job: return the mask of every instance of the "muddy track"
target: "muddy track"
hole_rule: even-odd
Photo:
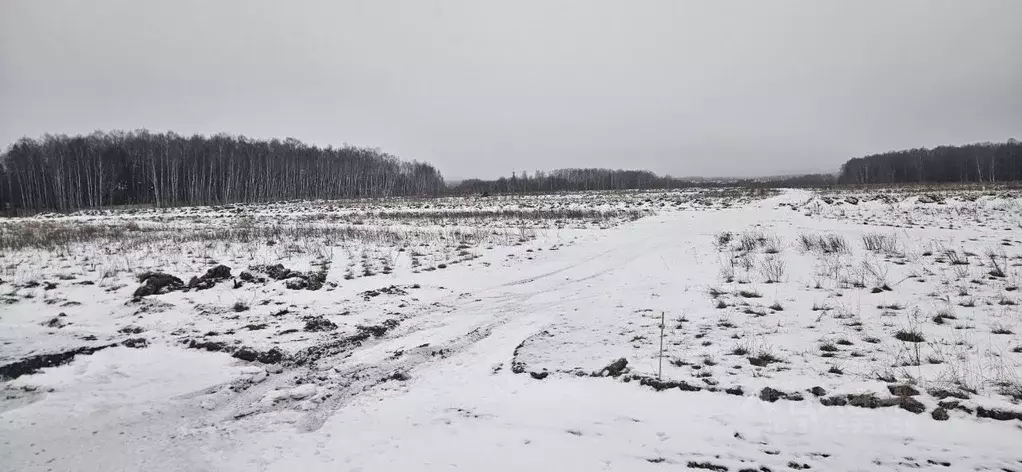
[[[472,314],[446,313],[452,306],[445,304],[425,306],[402,318],[400,324],[395,320],[380,332],[367,327],[353,334],[318,344],[287,357],[279,366],[264,366],[271,370],[281,369],[278,373],[256,379],[243,379],[211,387],[186,396],[190,398],[206,397],[203,400],[215,423],[236,421],[244,423],[263,414],[290,411],[299,415],[291,420],[301,431],[318,430],[334,412],[362,394],[388,383],[406,382],[413,378],[416,370],[456,355],[492,334],[494,329],[508,322],[513,307],[521,303],[523,296],[502,294],[494,297],[500,299],[501,313],[480,324]],[[302,399],[280,398],[268,403],[267,396],[303,385],[314,385],[322,395],[314,405],[303,404]],[[410,338],[425,336],[442,340],[417,343]],[[465,330],[452,336],[443,333]],[[359,360],[363,355],[371,358]]]

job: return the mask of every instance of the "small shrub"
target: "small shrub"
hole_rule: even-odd
[[[766,283],[776,283],[781,281],[784,276],[786,268],[786,264],[784,260],[773,255],[768,255],[762,260],[760,267],[760,273],[764,276]]]
[[[762,244],[765,254],[777,254],[781,252],[783,245],[783,241],[778,237],[774,236],[765,239],[765,240]]]
[[[893,254],[898,252],[897,238],[895,234],[887,235],[879,233],[867,233],[862,236],[863,247],[867,250],[876,253],[882,253]]]
[[[944,323],[945,320],[954,320],[958,318],[949,310],[941,310],[934,316],[933,321],[934,323],[939,325]]]
[[[751,252],[766,242],[766,237],[760,233],[750,232],[745,232],[740,235],[738,242],[738,250],[745,253]]]
[[[232,307],[233,311],[236,312],[243,312],[249,310],[249,306],[241,301],[237,301]]]
[[[999,252],[993,250],[989,250],[986,255],[990,261],[992,268],[988,273],[992,277],[1002,278],[1007,277],[1003,269],[1007,262],[1007,257],[1003,251]]]
[[[820,252],[826,254],[841,254],[849,252],[847,242],[841,235],[811,235],[804,233],[799,235],[798,242],[800,249],[804,252]]]
[[[847,242],[843,236],[837,235],[829,235],[824,238],[822,246],[825,253],[849,253]]]
[[[828,373],[839,375],[843,375],[843,370],[836,366],[830,366]]]
[[[998,325],[994,325],[991,331],[992,334],[1009,335],[1013,334],[1012,330],[1005,326],[1000,324],[996,324]]]
[[[811,236],[805,233],[799,235],[797,242],[800,249],[804,252],[810,252],[814,250],[816,246],[816,240]]]
[[[824,344],[823,344],[819,347],[820,351],[827,352],[836,352],[840,349],[833,344],[831,343],[826,343]]]
[[[752,315],[758,317],[766,316],[768,314],[764,310],[760,309],[755,309],[750,306],[746,306],[743,311],[744,314]]]
[[[730,245],[734,237],[734,234],[730,232],[720,232],[715,237],[716,244],[718,248],[724,248]]]
[[[950,264],[956,266],[965,266],[969,264],[968,257],[969,256],[960,254],[954,249],[945,249],[942,254],[945,260]]]
[[[862,264],[863,269],[862,270],[863,279],[868,275],[874,279],[878,288],[883,291],[890,291],[888,279],[889,266],[878,264],[871,264],[868,260],[864,260]],[[873,293],[879,293],[875,288]]]
[[[775,301],[769,308],[775,311],[783,311],[784,309],[782,305],[778,302]]]
[[[743,346],[736,346],[731,350],[730,354],[738,356],[743,356],[748,355],[750,351],[745,347]]]
[[[738,293],[741,297],[746,298],[761,298],[762,294],[756,291],[752,290],[740,290]]]
[[[925,339],[922,334],[915,330],[900,330],[895,334],[895,338],[901,341],[906,342],[918,343],[925,342]]]

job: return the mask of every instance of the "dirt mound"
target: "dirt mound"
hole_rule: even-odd
[[[248,269],[263,273],[273,280],[283,280],[296,277],[305,278],[305,274],[301,272],[289,269],[278,263],[273,265],[260,265],[252,266]]]
[[[338,328],[336,324],[320,315],[321,316],[314,316],[306,317],[305,322],[304,331],[309,332],[332,331]]]
[[[599,371],[593,373],[593,377],[600,376],[607,376],[616,377],[621,375],[625,370],[628,364],[627,359],[621,358],[611,363]]]
[[[147,296],[166,293],[183,288],[184,284],[180,278],[165,273],[155,272],[147,272],[140,275],[138,279],[142,284],[133,294],[134,298],[139,298]]]

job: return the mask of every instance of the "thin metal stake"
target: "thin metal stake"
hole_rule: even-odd
[[[661,328],[660,339],[659,365],[658,370],[658,380],[661,380],[662,374],[663,347],[664,336],[665,320],[665,314],[662,310],[661,322],[660,327]]]

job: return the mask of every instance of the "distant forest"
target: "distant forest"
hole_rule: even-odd
[[[538,171],[531,176],[525,173],[489,180],[472,179],[463,181],[451,189],[456,193],[502,193],[595,190],[644,189],[733,186],[754,187],[823,187],[841,184],[928,183],[988,183],[1014,181],[1022,181],[1022,143],[1010,138],[1006,143],[981,143],[956,146],[942,146],[932,149],[923,148],[900,151],[893,151],[851,159],[844,164],[838,174],[810,174],[773,178],[712,180],[698,179],[682,179],[659,175],[646,171],[630,171],[603,169],[565,169],[544,173]]]
[[[842,166],[838,182],[844,184],[907,183],[930,182],[981,182],[990,183],[1022,180],[1022,144],[1013,138],[1004,143],[981,143],[956,146],[941,146],[931,149],[923,148],[888,152],[851,159]]]
[[[321,148],[290,139],[258,140],[224,134],[186,137],[172,133],[152,133],[142,130],[129,132],[98,132],[85,136],[47,135],[40,139],[21,139],[0,156],[0,209],[10,212],[54,210],[62,211],[118,205],[147,204],[161,206],[215,204],[300,199],[328,199],[406,195],[435,196],[445,191],[445,183],[440,173],[429,164],[402,161],[379,150],[353,147]]]
[[[320,148],[292,139],[259,140],[225,134],[187,136],[143,131],[96,132],[85,136],[47,135],[38,139],[22,138],[0,156],[0,213],[13,214],[130,205],[176,206],[306,199],[522,193],[598,190],[651,189],[724,186],[815,187],[831,185],[936,182],[985,182],[1022,181],[1022,143],[1011,138],[1006,143],[985,143],[887,152],[848,160],[837,174],[812,174],[780,178],[737,180],[681,179],[645,171],[578,168],[518,174],[493,180],[470,179],[448,188],[438,170],[428,163],[402,161],[377,149],[344,146]]]
[[[532,193],[564,191],[646,189],[681,188],[701,185],[702,181],[678,179],[667,176],[660,176],[648,171],[599,169],[600,168],[569,168],[547,172],[537,171],[530,176],[527,172],[513,173],[511,177],[503,177],[493,180],[467,179],[450,189],[455,194],[511,193]]]

